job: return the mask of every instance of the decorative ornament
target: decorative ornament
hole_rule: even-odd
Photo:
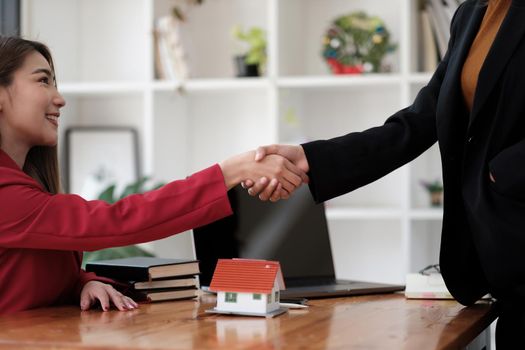
[[[322,41],[323,45],[322,55],[326,61],[331,70],[335,74],[356,74],[372,72],[380,72],[381,68],[381,61],[386,54],[395,50],[397,45],[390,43],[390,34],[383,22],[378,16],[368,16],[365,12],[359,11],[335,19],[327,31]]]

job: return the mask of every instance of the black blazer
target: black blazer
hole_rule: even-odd
[[[440,265],[448,289],[458,301],[466,305],[471,304],[488,292],[500,299],[525,295],[525,16],[525,0],[514,0],[482,67],[471,113],[466,108],[461,90],[460,77],[463,65],[487,7],[476,0],[468,0],[459,7],[452,21],[448,51],[427,86],[421,89],[412,105],[394,114],[382,126],[332,139],[311,142],[303,145],[310,167],[310,188],[316,202],[328,200],[374,181],[417,157],[438,140],[442,159],[444,190],[444,211],[440,257]],[[489,170],[494,175],[496,183],[489,181]]]

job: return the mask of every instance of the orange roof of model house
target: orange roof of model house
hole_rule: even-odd
[[[256,293],[267,294],[271,293],[276,278],[280,290],[285,289],[284,281],[282,275],[279,262],[273,261],[249,259],[219,259],[217,263],[213,277],[210,286],[210,291],[216,291]]]

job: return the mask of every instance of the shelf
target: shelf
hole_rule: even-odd
[[[397,74],[379,74],[375,75],[338,76],[294,77],[283,77],[276,80],[277,86],[281,88],[291,88],[308,89],[336,87],[391,86],[401,84],[401,76]],[[173,91],[183,86],[186,91],[205,91],[228,90],[263,89],[270,87],[270,80],[264,76],[263,78],[240,78],[218,79],[195,79],[189,80],[183,85],[179,81],[156,80],[150,85],[154,91]],[[65,82],[57,84],[61,93],[69,95],[115,94],[142,93],[149,84],[142,82]],[[415,84],[424,84],[431,78],[430,74],[422,73],[409,76],[409,82]]]
[[[155,80],[155,43],[152,34],[156,19],[169,14],[177,0],[105,0],[53,1],[23,0],[23,35],[43,41],[51,47],[60,79],[59,90],[69,101],[64,111],[63,130],[72,125],[115,125],[130,126],[138,129],[143,172],[161,181],[181,178],[230,156],[264,144],[325,139],[382,125],[385,119],[409,103],[433,76],[431,72],[417,72],[417,57],[420,51],[417,39],[418,2],[414,0],[398,0],[387,2],[379,0],[231,0],[207,1],[187,9],[188,19],[180,32],[191,78],[183,82],[175,80]],[[344,278],[372,277],[380,281],[403,278],[408,269],[435,259],[443,209],[429,207],[428,194],[421,187],[419,180],[441,179],[440,155],[437,145],[406,167],[400,169],[367,186],[328,201],[326,211],[333,240],[337,274]],[[359,75],[332,75],[320,52],[323,36],[331,22],[338,16],[360,10],[383,19],[399,49],[385,57],[390,72]],[[267,32],[267,77],[236,78],[233,56],[245,50],[244,44],[231,36],[232,27],[238,24],[244,28],[259,27]],[[191,238],[181,241],[159,244],[167,256],[191,256]],[[61,14],[60,25],[48,20],[57,13]]]
[[[383,86],[389,86],[399,84],[401,83],[401,78],[399,74],[372,74],[368,75],[336,76],[321,76],[299,77],[285,77],[277,79],[277,86],[283,88],[302,88],[339,87]]]
[[[415,220],[442,220],[443,214],[443,209],[441,208],[426,208],[424,209],[412,209],[409,213],[410,219]]]
[[[96,95],[119,94],[142,93],[145,89],[145,84],[141,82],[70,82],[60,83],[59,81],[58,86],[59,92],[66,95]]]
[[[160,80],[153,82],[153,91],[173,91],[183,87],[184,90],[196,92],[199,91],[211,91],[234,90],[257,89],[269,88],[269,80],[266,78],[232,78],[230,79],[193,79],[188,81],[184,84],[174,81]]]
[[[409,76],[408,80],[410,84],[415,84],[422,85],[427,84],[430,80],[432,76],[433,73],[429,72],[427,73],[414,73]]]
[[[327,218],[333,220],[369,219],[397,219],[402,217],[402,210],[393,208],[326,208],[326,214]],[[429,208],[427,209],[413,209],[409,211],[409,218],[412,220],[442,220],[443,214],[443,210],[440,208]]]
[[[331,220],[340,220],[363,219],[400,219],[402,216],[402,212],[400,209],[390,208],[379,208],[375,209],[369,208],[326,208],[326,214],[327,218]]]

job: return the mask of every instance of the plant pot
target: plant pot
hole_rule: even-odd
[[[431,202],[431,206],[436,207],[440,207],[442,204],[442,197],[443,192],[431,192],[430,195]]]
[[[259,66],[255,64],[246,64],[245,58],[247,56],[244,55],[240,56],[235,56],[235,64],[237,72],[237,77],[256,77],[260,76],[259,71]]]

